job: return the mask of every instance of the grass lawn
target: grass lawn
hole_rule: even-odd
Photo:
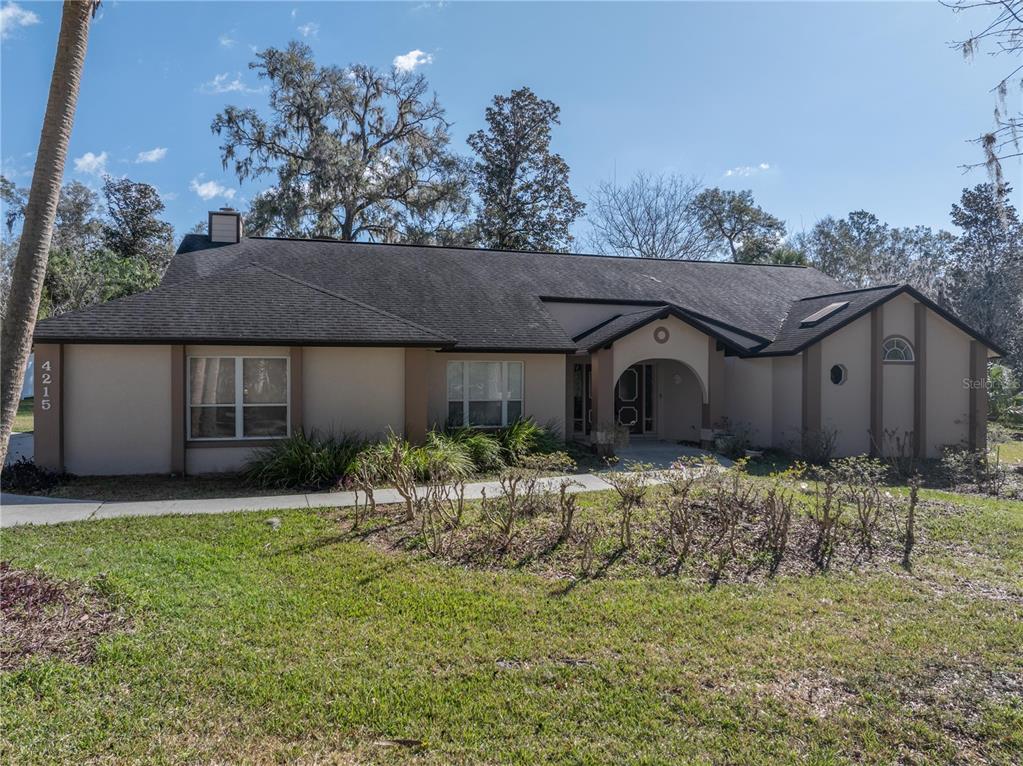
[[[488,570],[456,566],[388,548],[349,532],[350,523],[335,512],[291,512],[109,520],[3,531],[3,557],[19,566],[92,583],[126,612],[133,628],[102,640],[95,661],[83,667],[46,659],[0,676],[0,761],[7,763],[101,762],[402,763],[1020,763],[1023,752],[1023,504],[927,492],[926,497],[963,503],[961,512],[920,515],[924,534],[911,575],[887,564],[822,576],[785,576],[770,582],[708,586],[692,579],[621,573],[585,580],[543,578],[527,568]],[[580,519],[606,511],[609,493],[587,495]],[[276,531],[265,522],[271,515],[282,519]]]
[[[30,432],[34,430],[33,398],[26,398],[19,402],[18,408],[13,427],[13,432]]]

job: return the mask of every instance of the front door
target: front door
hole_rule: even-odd
[[[636,364],[625,370],[620,377],[615,388],[615,416],[618,424],[629,428],[631,434],[649,433],[653,431],[653,405],[654,401],[653,390],[654,377],[652,364]]]

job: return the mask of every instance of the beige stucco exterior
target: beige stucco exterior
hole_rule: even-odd
[[[789,449],[799,444],[802,430],[802,358],[798,356],[778,357],[771,359],[772,388],[771,405],[772,418],[771,423],[772,446],[781,449]]]
[[[725,362],[725,413],[732,424],[741,424],[749,428],[752,442],[755,446],[771,446],[773,438],[774,359],[741,359],[737,357],[726,357]]]
[[[403,348],[349,348],[305,347],[303,351],[304,363],[304,387],[303,416],[306,433],[317,431],[324,433],[355,433],[371,438],[385,436],[389,429],[401,434],[404,428],[405,368],[405,353]]]
[[[708,355],[708,336],[673,316],[665,319],[648,324],[616,341],[613,347],[613,378],[616,382],[624,370],[636,363],[656,359],[669,359],[685,364],[695,375],[700,384],[704,403],[708,401],[707,387],[709,362]],[[665,343],[656,342],[655,335],[660,327],[668,330],[668,337]]]
[[[821,341],[821,429],[836,432],[835,450],[837,455],[856,455],[870,452],[870,346],[870,315],[860,318]],[[846,367],[846,381],[837,385],[831,381],[831,370],[836,364]]]
[[[970,337],[933,312],[927,312],[927,340],[929,352],[926,356],[926,404],[927,432],[926,448],[928,457],[939,457],[943,446],[966,444],[969,433],[969,389],[966,382],[970,376]]]
[[[561,435],[565,435],[566,400],[566,373],[565,356],[557,354],[468,353],[434,353],[429,356],[426,384],[428,388],[428,422],[435,427],[443,427],[447,419],[448,410],[447,395],[447,364],[451,361],[518,361],[523,363],[523,416],[533,418],[537,423],[553,425]]]
[[[169,473],[171,469],[171,359],[170,346],[113,345],[89,345],[66,345],[64,352],[63,389],[64,467],[69,472],[82,475]]]
[[[451,361],[479,360],[523,362],[523,414],[566,434],[572,407],[571,364],[592,362],[594,415],[612,411],[614,384],[628,366],[646,361],[654,364],[655,436],[672,441],[698,441],[723,418],[750,426],[754,446],[797,447],[806,421],[836,433],[836,455],[855,455],[872,451],[871,425],[904,438],[916,433],[926,457],[939,457],[944,446],[969,442],[983,442],[983,415],[969,381],[981,376],[988,351],[956,326],[907,295],[901,295],[829,335],[809,349],[792,356],[752,359],[724,357],[712,338],[675,317],[650,322],[592,355],[440,352],[426,349],[384,348],[205,346],[67,344],[42,346],[40,352],[59,361],[60,377],[52,414],[40,413],[37,455],[76,474],[134,474],[179,472],[202,473],[237,470],[265,440],[250,443],[227,440],[203,443],[185,440],[187,358],[194,356],[285,356],[291,360],[291,420],[308,433],[356,433],[372,439],[413,426],[420,439],[427,425],[442,428],[447,418],[447,364]],[[614,304],[551,304],[560,322],[582,329],[622,311]],[[879,343],[895,334],[914,346],[916,363],[880,363]],[[845,381],[835,385],[829,373],[836,364],[846,368]],[[664,343],[654,339],[661,329],[669,333]]]

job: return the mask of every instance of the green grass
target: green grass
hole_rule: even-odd
[[[34,430],[33,398],[27,398],[20,400],[13,427],[13,432],[30,432]]]
[[[82,667],[47,660],[0,677],[0,761],[7,763],[103,762],[556,763],[946,763],[958,760],[1011,764],[1023,758],[1023,603],[1023,503],[926,493],[928,497],[964,503],[967,512],[921,519],[935,545],[921,547],[912,576],[892,567],[718,587],[667,577],[626,577],[581,581],[549,580],[518,570],[478,571],[390,551],[347,534],[348,522],[328,513],[294,512],[110,520],[3,531],[3,556],[21,567],[37,566],[58,577],[98,582],[133,618],[133,630],[103,640],[95,663]],[[606,494],[588,496],[580,517],[609,499]],[[405,748],[382,740],[421,739],[423,747]],[[274,514],[283,520],[276,532],[264,523]]]

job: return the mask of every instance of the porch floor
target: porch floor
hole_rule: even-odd
[[[674,461],[683,456],[696,456],[709,455],[715,457],[721,465],[727,467],[732,465],[733,461],[709,451],[683,445],[675,442],[641,438],[630,440],[630,444],[626,447],[615,449],[621,463],[632,462],[651,464],[654,469],[668,469]]]

